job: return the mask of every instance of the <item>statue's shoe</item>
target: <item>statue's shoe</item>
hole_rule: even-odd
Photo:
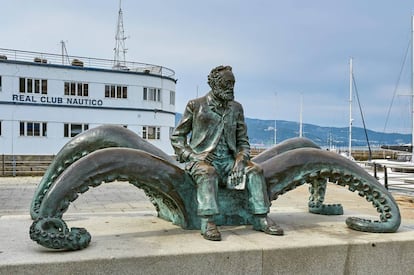
[[[217,226],[212,222],[208,222],[205,230],[202,234],[203,236],[206,240],[215,241],[221,241],[221,234],[218,230]]]
[[[266,216],[267,217],[263,217],[257,218],[252,228],[258,231],[261,231],[267,234],[273,235],[277,235],[281,236],[284,235],[284,230],[278,225],[272,221]]]

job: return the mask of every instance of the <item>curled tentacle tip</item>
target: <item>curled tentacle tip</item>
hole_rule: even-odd
[[[383,216],[381,221],[372,221],[372,220],[355,217],[349,217],[346,219],[346,223],[348,227],[355,230],[364,232],[379,233],[393,233],[397,231],[399,226],[399,223],[394,223],[384,218]]]
[[[35,220],[30,228],[30,238],[34,241],[43,246],[47,248],[65,250],[79,250],[87,247],[91,240],[91,235],[86,229],[82,228],[72,228],[69,230],[66,224],[62,219],[58,218],[39,218]]]
[[[341,204],[326,204],[328,205],[322,204],[315,204],[313,205],[309,205],[309,212],[314,214],[327,215],[343,215],[343,208]]]

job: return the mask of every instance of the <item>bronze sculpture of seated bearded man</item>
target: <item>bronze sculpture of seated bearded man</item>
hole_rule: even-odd
[[[269,211],[270,203],[262,169],[256,164],[250,161],[250,146],[242,107],[240,103],[234,101],[234,89],[235,79],[230,66],[220,66],[213,69],[207,78],[211,91],[205,96],[189,101],[181,120],[171,138],[171,142],[179,161],[186,163],[185,169],[193,179],[197,187],[197,201],[198,205],[197,212],[201,219],[201,233],[205,239],[216,241],[221,240],[221,235],[214,221],[214,215],[220,214],[217,199],[218,186],[228,186],[237,189],[247,189],[249,200],[250,211],[254,215],[253,228],[271,235],[283,235],[283,230],[269,219],[267,215]]]

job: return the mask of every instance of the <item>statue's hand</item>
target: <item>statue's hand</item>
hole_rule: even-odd
[[[231,183],[233,186],[237,185],[242,182],[243,182],[243,178],[245,175],[246,161],[241,157],[237,157],[235,160],[235,162],[232,171],[229,176],[229,179]]]
[[[246,167],[247,163],[243,155],[237,155],[237,157],[236,157],[232,171],[233,174],[244,174],[244,171]]]
[[[189,156],[189,161],[201,161],[206,160],[207,157],[207,153],[203,153],[199,154],[195,153],[191,153]]]

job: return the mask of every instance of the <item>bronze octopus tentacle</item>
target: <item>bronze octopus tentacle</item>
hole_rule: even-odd
[[[274,200],[280,195],[297,187],[306,183],[317,184],[325,183],[328,181],[341,186],[347,186],[350,191],[357,191],[360,196],[365,197],[367,201],[370,201],[380,214],[380,220],[374,221],[353,217],[347,218],[346,223],[350,228],[361,231],[382,233],[389,232],[395,232],[399,227],[401,220],[399,209],[397,204],[390,193],[373,177],[355,163],[337,154],[312,148],[302,148],[289,151],[274,157],[266,161],[261,164],[264,171],[264,175],[268,184],[269,192],[269,196]]]
[[[200,228],[200,221],[197,212],[196,188],[190,177],[172,158],[127,129],[114,126],[102,126],[90,130],[70,141],[59,153],[47,171],[35,194],[31,209],[32,217],[36,218],[30,229],[30,237],[43,246],[56,249],[76,250],[84,248],[89,244],[91,236],[85,229],[79,228],[69,229],[62,218],[70,203],[76,199],[79,193],[86,192],[90,186],[96,187],[102,183],[116,180],[127,181],[136,186],[143,189],[154,205],[160,217],[188,229]],[[323,205],[327,181],[344,186],[364,197],[373,204],[380,214],[380,221],[373,221],[351,217],[346,220],[347,225],[352,229],[371,232],[394,232],[398,229],[401,219],[398,207],[390,193],[371,176],[356,164],[336,154],[321,150],[312,142],[306,139],[291,139],[264,152],[254,159],[263,169],[267,184],[270,198],[274,201],[280,195],[305,183],[311,184],[311,198],[309,202],[309,212],[321,214],[341,214],[342,205]],[[252,216],[245,210],[229,209],[231,205],[246,206],[246,193],[223,189],[219,193],[223,214],[217,224],[229,225],[250,224]]]
[[[183,170],[155,156],[140,150],[124,148],[108,148],[95,151],[74,163],[57,178],[54,185],[46,194],[39,210],[39,218],[35,220],[30,230],[30,238],[47,247],[71,250],[81,249],[87,246],[90,241],[90,234],[82,228],[69,229],[61,218],[71,202],[77,199],[79,193],[84,193],[91,187],[99,186],[102,182],[127,181],[145,191],[157,209],[159,217],[169,220],[183,228],[194,227],[194,221],[187,214],[186,209],[193,209],[196,202],[189,200],[182,200],[182,197],[192,196],[191,181]],[[162,173],[153,173],[154,166],[163,171]]]
[[[343,208],[341,204],[323,204],[325,198],[327,183],[326,181],[319,181],[311,183],[309,190],[311,195],[309,199],[308,206],[309,212],[316,214],[329,215],[343,215]],[[252,159],[256,163],[260,164],[278,155],[288,151],[300,148],[311,148],[320,149],[320,147],[312,141],[306,138],[301,138],[292,138],[284,141],[261,153]]]
[[[38,216],[39,209],[45,195],[54,183],[56,179],[65,169],[78,160],[96,150],[111,147],[121,147],[139,149],[146,151],[163,159],[171,163],[175,163],[175,161],[161,150],[146,141],[133,132],[121,126],[109,125],[103,125],[84,132],[71,139],[58,153],[51,164],[46,171],[39,184],[36,190],[31,204],[30,211],[32,219],[36,219]]]
[[[275,156],[290,150],[301,148],[317,148],[319,149],[320,147],[312,141],[306,138],[302,138],[296,137],[298,138],[292,138],[284,141],[262,152],[253,158],[251,160],[258,164],[270,159]]]

